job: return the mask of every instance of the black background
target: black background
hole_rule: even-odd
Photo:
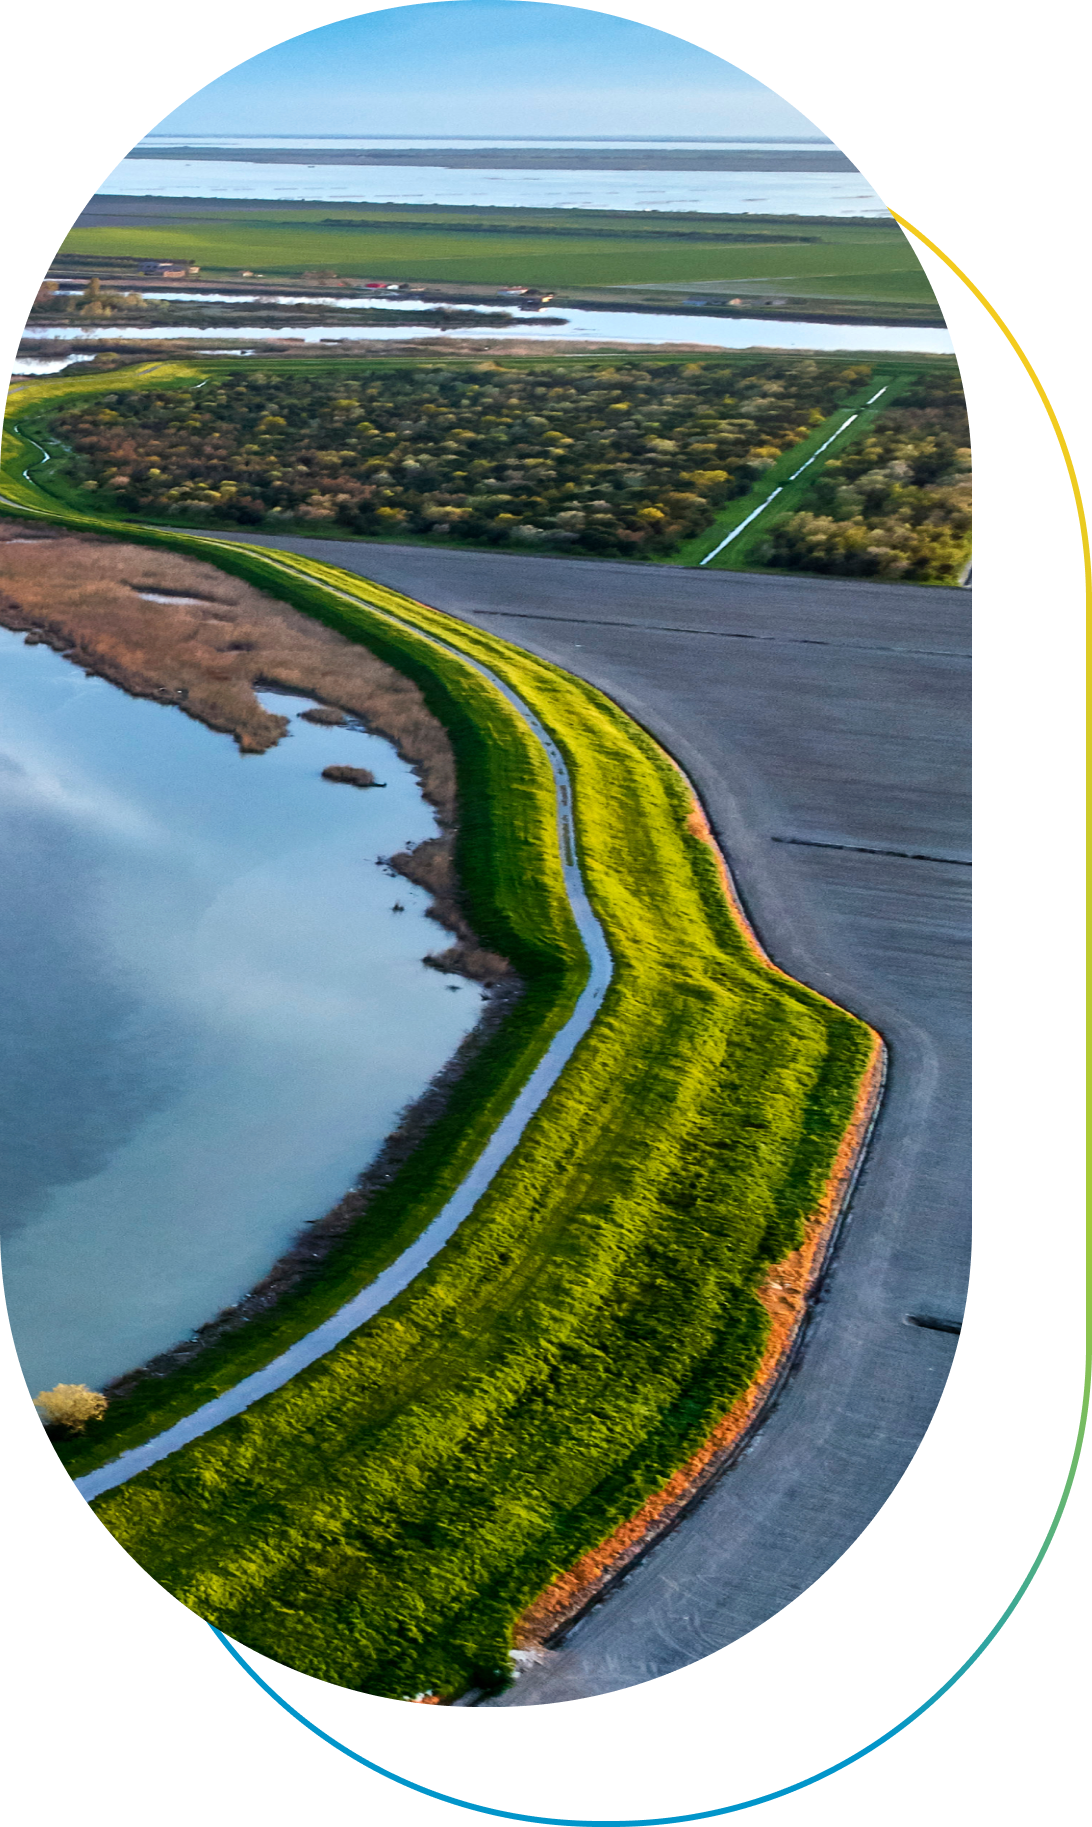
[[[334,1690],[251,1657],[260,1673],[322,1730],[406,1779],[489,1807],[564,1820],[634,1820],[727,1807],[812,1776],[897,1726],[973,1654],[1028,1574],[1059,1501],[1079,1424],[1082,1277],[1077,1192],[1058,1169],[1077,1122],[1066,1038],[1076,1024],[1072,777],[1081,567],[1078,520],[1057,438],[1018,358],[961,280],[919,249],[949,323],[968,393],[977,474],[975,575],[986,653],[982,698],[995,743],[986,774],[986,1033],[990,1084],[982,1096],[982,1181],[968,1316],[938,1418],[889,1504],[832,1572],[751,1637],[675,1676],[593,1701],[492,1712],[406,1707]],[[9,1771],[51,1780],[64,1764],[81,1800],[108,1804],[135,1779],[147,1803],[191,1809],[350,1807],[386,1822],[444,1822],[465,1813],[372,1775],[294,1723],[230,1659],[205,1626],[137,1570],[80,1499],[48,1448],[5,1338],[5,1649],[11,1682]],[[1087,410],[1082,208],[1077,201],[1077,67],[1029,37],[951,27],[947,15],[914,15],[895,32],[862,8],[698,29],[671,8],[623,14],[704,45],[778,90],[845,150],[891,207],[945,249],[1005,319],[1044,384],[1081,471]],[[6,325],[12,350],[45,267],[80,208],[128,149],[195,89],[278,39],[243,6],[171,17],[160,38],[147,8],[120,7],[105,17],[41,15],[12,46],[7,84]],[[870,1820],[874,1810],[1048,1818],[1077,1772],[1076,1700],[1087,1618],[1074,1497],[1033,1586],[981,1661],[924,1718],[849,1770],[768,1806],[794,1816]],[[307,29],[351,13],[315,11]]]

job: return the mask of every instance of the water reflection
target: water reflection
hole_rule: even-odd
[[[875,352],[952,353],[952,342],[947,329],[915,326],[886,326],[863,323],[826,324],[788,320],[703,317],[679,314],[587,310],[564,307],[563,313],[551,304],[544,315],[565,317],[562,324],[541,323],[533,313],[521,314],[509,325],[453,325],[450,333],[459,339],[591,341],[618,341],[651,346],[667,343],[725,349],[846,350]],[[376,304],[375,309],[392,310],[391,326],[373,322],[347,328],[336,324],[261,326],[251,322],[213,327],[149,324],[86,328],[64,325],[26,331],[24,347],[61,339],[77,344],[92,340],[154,342],[183,338],[222,344],[231,336],[251,342],[266,339],[311,344],[422,339],[444,334],[443,328],[400,323],[394,313],[422,306]]]
[[[374,862],[437,829],[410,770],[383,741],[350,728],[317,727],[293,717],[290,736],[262,757],[242,757],[231,743],[169,708],[131,699],[51,653],[0,630],[0,688],[5,708],[0,817],[13,843],[0,952],[14,992],[0,1061],[7,1301],[21,1361],[32,1391],[60,1380],[100,1384],[182,1337],[257,1282],[302,1225],[336,1201],[478,1016],[480,991],[427,969],[420,960],[446,940],[424,913],[427,896]],[[321,768],[340,761],[370,768],[386,789],[361,791],[322,781]],[[307,704],[278,695],[270,707],[292,715]]]

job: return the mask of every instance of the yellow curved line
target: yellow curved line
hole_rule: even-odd
[[[1074,464],[1061,425],[1050,400],[1029,358],[999,313],[965,272],[938,245],[906,219],[893,210],[889,212],[903,229],[932,251],[962,282],[977,299],[997,325],[1015,352],[1037,391],[1059,443],[1072,487],[1080,529],[1084,563],[1086,605],[1092,610],[1092,552],[1083,500]]]
[[[1013,349],[1036,389],[1057,438],[1069,476],[1079,522],[1084,563],[1086,606],[1092,612],[1092,551],[1090,547],[1088,524],[1074,462],[1055,410],[1030,360],[1017,339],[999,313],[966,273],[933,240],[892,209],[891,214],[905,231],[931,250],[962,282],[980,303],[999,328]],[[1085,1406],[1087,1410],[1088,1396],[1086,1388]]]

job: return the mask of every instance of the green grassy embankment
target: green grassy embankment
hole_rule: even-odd
[[[552,788],[486,686],[427,640],[433,632],[504,676],[552,731],[572,771],[577,835],[588,892],[610,941],[616,972],[601,1014],[515,1152],[451,1243],[406,1292],[340,1347],[276,1394],[94,1505],[117,1539],[178,1598],[239,1641],[320,1678],[389,1695],[454,1694],[471,1681],[503,1679],[514,1620],[541,1588],[615,1528],[691,1454],[754,1376],[769,1324],[755,1291],[770,1265],[798,1244],[828,1177],[874,1043],[867,1027],[759,958],[726,901],[712,852],[689,827],[689,789],[659,747],[600,692],[501,640],[320,563],[137,528],[134,534],[212,560],[415,669],[452,729],[467,785],[467,883],[482,936],[501,946],[500,911],[556,976],[565,972],[566,920],[557,906]],[[246,1339],[226,1342],[218,1375],[226,1381]],[[515,778],[522,796],[524,842],[508,796]],[[421,1204],[432,1189],[416,1156]],[[68,1456],[82,1465],[94,1454],[90,1443]]]
[[[900,309],[918,321],[941,321],[926,276],[907,239],[895,222],[798,218],[763,218],[612,211],[481,210],[333,205],[318,208],[279,206],[273,214],[225,207],[214,214],[204,211],[185,222],[75,228],[62,245],[61,256],[132,260],[182,258],[200,263],[205,278],[250,269],[269,278],[297,278],[308,270],[328,268],[345,277],[439,284],[527,285],[556,291],[613,286],[732,284],[765,288],[780,296],[840,300]]]
[[[74,1477],[153,1435],[265,1364],[327,1317],[394,1259],[434,1216],[461,1180],[578,997],[587,966],[565,898],[557,857],[552,777],[541,751],[509,706],[468,669],[437,669],[412,638],[379,623],[368,628],[368,643],[381,657],[416,679],[455,746],[462,804],[457,865],[469,915],[485,943],[511,959],[527,985],[526,994],[455,1087],[445,1112],[392,1182],[372,1198],[365,1223],[342,1244],[298,1293],[171,1374],[140,1384],[132,1394],[114,1404],[90,1436],[69,1443],[62,1452]],[[255,573],[245,554],[223,553],[220,564],[358,639],[362,633],[302,579],[292,592],[278,589],[279,578]],[[6,434],[3,462],[4,493],[16,507],[40,511],[44,498],[22,475],[38,454],[13,432]],[[203,542],[134,527],[125,536],[205,558],[213,557]],[[123,529],[90,516],[51,511],[41,516],[71,527],[117,534]],[[192,371],[155,369],[146,384],[193,380]],[[80,392],[98,391],[110,384],[106,377],[80,377]],[[62,383],[31,382],[30,392],[63,391]]]

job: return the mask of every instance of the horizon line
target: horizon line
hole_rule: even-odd
[[[205,140],[277,138],[287,140],[343,140],[352,139],[393,140],[413,142],[448,140],[492,144],[507,144],[517,138],[526,143],[561,144],[754,144],[835,145],[826,136],[758,135],[719,136],[715,135],[588,135],[497,135],[473,134],[291,133],[269,131],[240,133],[225,130],[218,133],[148,133],[138,145],[159,138]]]

